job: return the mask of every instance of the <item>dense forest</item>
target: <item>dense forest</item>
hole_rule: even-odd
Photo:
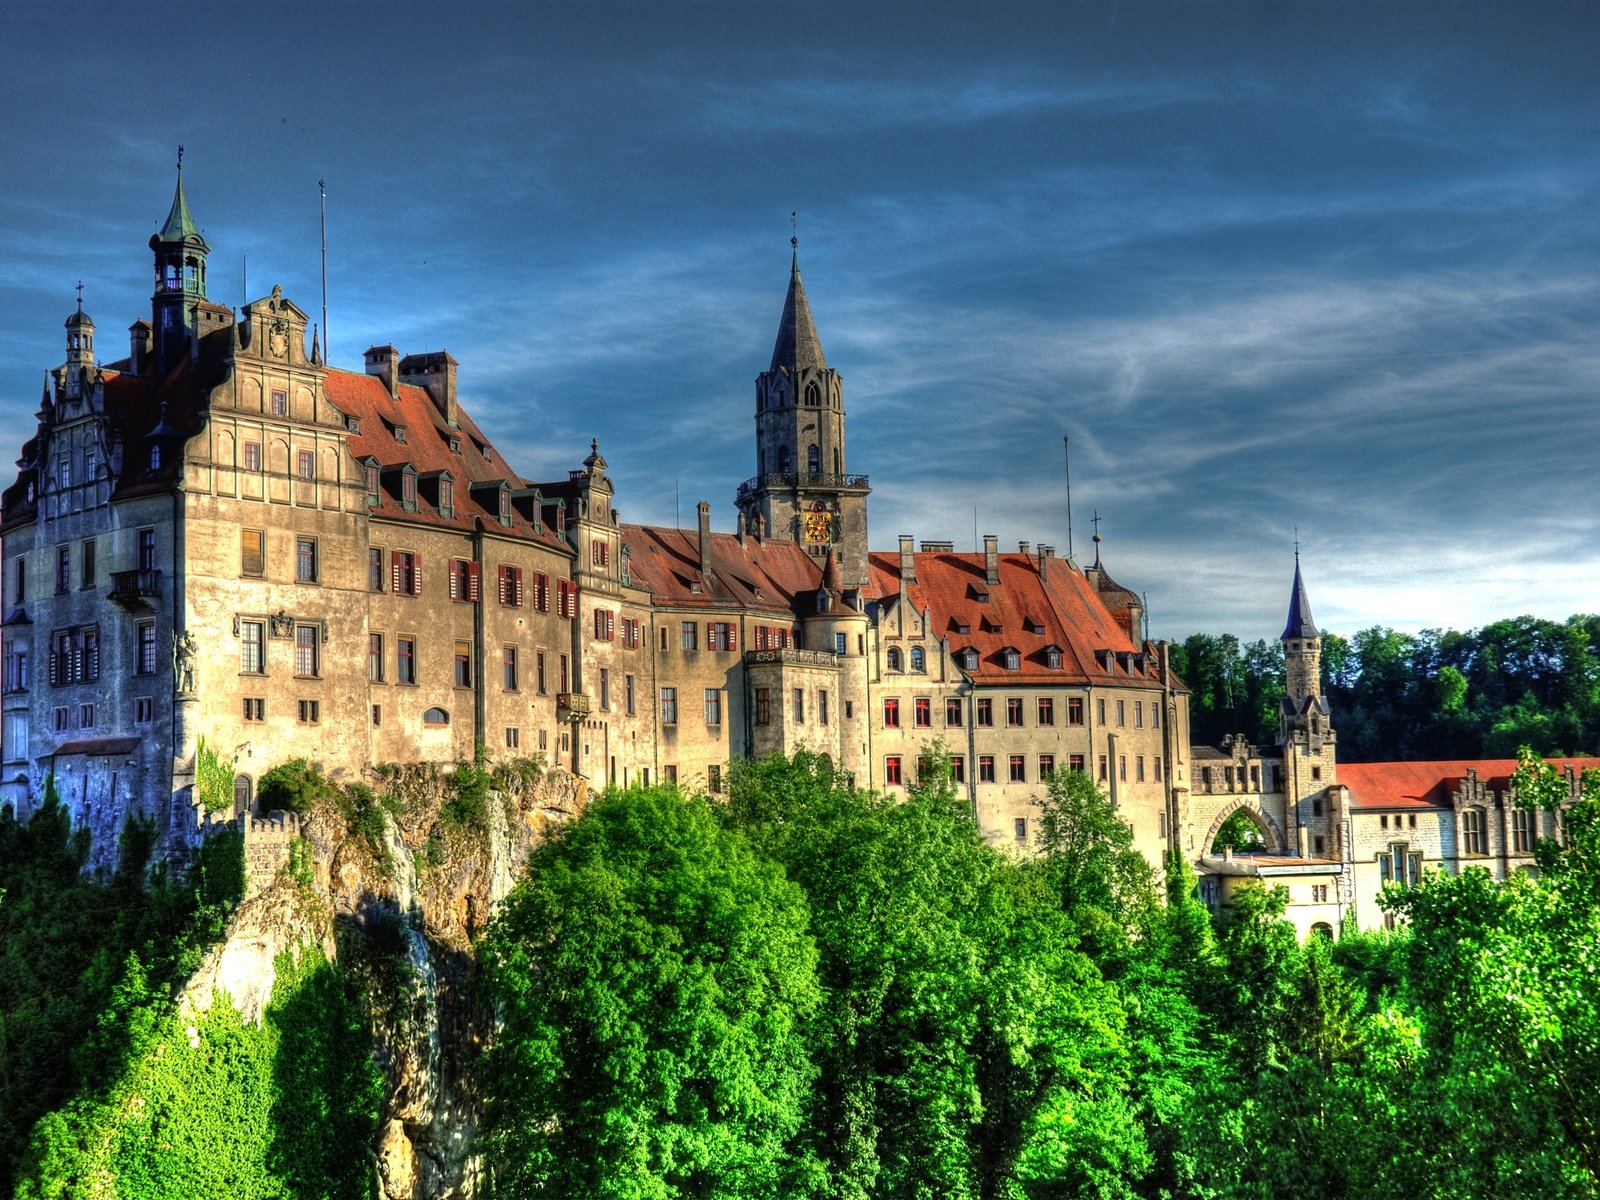
[[[1398,928],[1298,942],[1277,891],[1248,888],[1223,919],[1199,906],[1185,865],[1170,862],[1164,895],[1105,796],[1083,774],[1058,775],[1039,799],[1042,856],[1021,862],[983,843],[962,800],[937,768],[900,804],[852,788],[822,760],[803,755],[737,767],[726,804],[664,788],[609,791],[543,845],[479,943],[483,996],[500,1018],[476,1068],[483,1118],[481,1194],[496,1197],[775,1199],[1400,1196],[1600,1197],[1600,993],[1600,778],[1567,817],[1568,845],[1539,847],[1540,871],[1497,886],[1479,871],[1433,876],[1384,900]],[[350,1197],[369,1194],[376,1099],[360,1032],[371,977],[308,957],[286,966],[260,1027],[244,1025],[224,1005],[190,1024],[170,1003],[182,966],[159,946],[190,947],[206,935],[230,892],[221,858],[186,889],[76,880],[74,844],[54,804],[23,827],[0,815],[0,960],[7,1026],[0,1057],[10,1159],[23,1197]],[[1530,758],[1520,794],[1554,804],[1565,787]]]
[[[1354,762],[1513,757],[1519,746],[1530,745],[1548,755],[1590,755],[1600,749],[1600,616],[1577,615],[1562,623],[1527,616],[1498,621],[1467,633],[1432,628],[1413,635],[1375,625],[1348,638],[1324,632],[1322,640],[1322,687],[1331,707],[1340,761]],[[1243,733],[1261,744],[1277,739],[1279,702],[1284,694],[1282,644],[1260,640],[1244,645],[1235,636],[1198,634],[1173,647],[1173,666],[1191,689],[1192,741],[1212,745],[1231,733]]]

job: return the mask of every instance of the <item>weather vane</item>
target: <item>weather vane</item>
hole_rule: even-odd
[[[177,168],[181,173],[184,150],[183,145],[181,143],[178,147],[177,156]]]
[[[798,245],[797,230],[797,211],[791,210],[791,228],[792,232],[791,241],[791,246],[796,249]]]
[[[76,285],[78,311],[81,313],[82,309],[82,296],[84,287],[83,283],[80,279]]]
[[[1294,547],[1297,560],[1299,558],[1300,540],[1298,536],[1298,527],[1297,524],[1294,528]]]
[[[1092,520],[1095,530],[1093,537],[1094,542],[1098,542],[1102,540],[1101,536],[1098,531],[1098,527],[1101,519],[1096,508],[1093,515]]]

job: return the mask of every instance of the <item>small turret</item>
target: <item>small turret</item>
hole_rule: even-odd
[[[1285,696],[1283,702],[1282,721],[1285,738],[1303,731],[1314,748],[1329,734],[1328,707],[1320,691],[1320,634],[1314,622],[1302,575],[1297,547],[1295,561],[1295,570],[1285,628],[1280,638],[1283,645],[1285,664]]]
[[[67,336],[65,371],[65,383],[66,395],[71,398],[81,398],[87,394],[88,381],[92,378],[95,368],[94,341],[94,322],[83,310],[80,283],[77,310],[67,318],[65,325]]]
[[[182,150],[180,146],[176,189],[170,210],[162,229],[151,237],[149,245],[154,255],[155,276],[152,309],[157,373],[165,372],[191,352],[199,337],[199,306],[206,301],[205,281],[208,246],[193,219],[187,203],[182,176]]]

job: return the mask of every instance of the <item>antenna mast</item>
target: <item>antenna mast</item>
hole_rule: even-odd
[[[1073,526],[1071,500],[1070,471],[1070,436],[1063,435],[1064,448],[1068,543],[1068,561],[1074,559],[1073,540]]]
[[[331,351],[327,313],[327,231],[326,208],[326,188],[325,179],[319,179],[319,190],[321,198],[321,263],[323,360],[325,364],[331,362]]]

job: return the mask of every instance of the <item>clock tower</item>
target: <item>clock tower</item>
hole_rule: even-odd
[[[796,246],[786,298],[770,366],[756,380],[757,474],[740,486],[737,503],[748,529],[760,524],[768,535],[798,541],[823,564],[831,553],[837,553],[843,588],[858,589],[868,581],[866,498],[870,491],[867,476],[848,474],[841,377],[826,363],[799,271]]]

